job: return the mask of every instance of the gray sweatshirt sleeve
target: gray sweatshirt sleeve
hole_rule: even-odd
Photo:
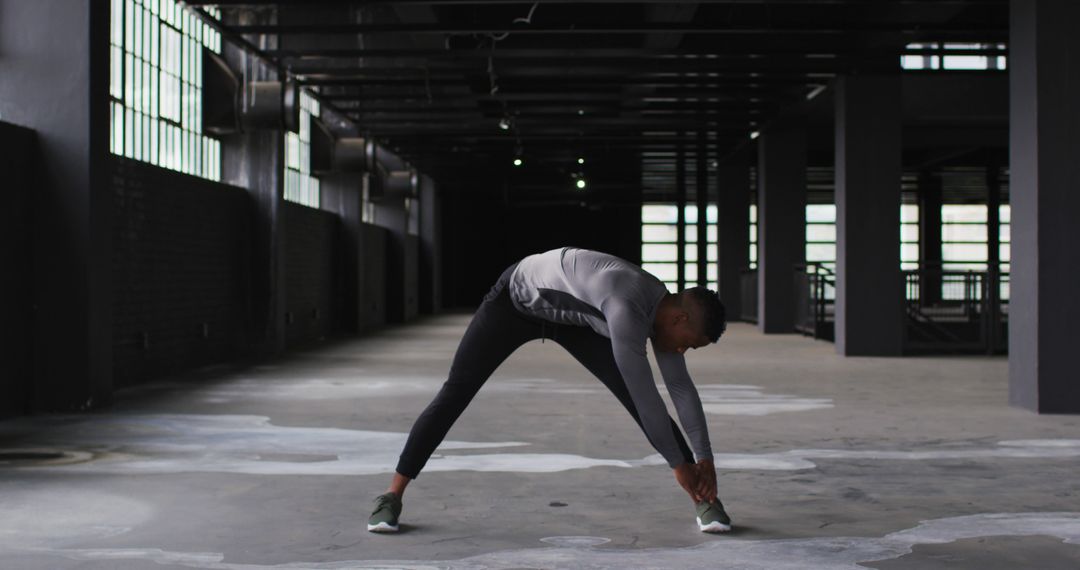
[[[693,450],[698,460],[713,458],[707,424],[700,398],[687,370],[684,355],[673,352],[653,351],[655,357],[683,428],[686,432]]]
[[[602,309],[610,327],[613,354],[618,368],[623,377],[649,440],[672,468],[686,461],[677,443],[666,407],[656,387],[646,354],[645,346],[647,326],[641,322],[643,317],[632,308],[620,303],[607,302]]]

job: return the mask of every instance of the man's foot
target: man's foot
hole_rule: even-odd
[[[727,532],[731,530],[731,520],[725,511],[723,506],[718,498],[711,502],[702,501],[696,505],[698,527],[702,532],[717,533]]]
[[[399,529],[398,520],[402,510],[402,503],[400,497],[392,492],[388,492],[375,498],[375,508],[370,517],[367,526],[368,531],[384,533],[397,532]]]

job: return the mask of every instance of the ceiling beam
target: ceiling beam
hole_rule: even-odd
[[[308,34],[325,35],[413,34],[481,35],[511,33],[515,35],[618,35],[659,33],[709,35],[759,36],[781,35],[810,36],[862,35],[870,33],[907,35],[934,39],[938,41],[970,39],[1006,41],[1009,31],[1000,27],[975,27],[969,24],[949,24],[904,26],[871,23],[842,26],[815,26],[782,24],[646,23],[628,25],[620,23],[583,25],[575,23],[520,26],[510,25],[454,25],[441,24],[261,24],[228,26],[233,32],[244,35],[253,34]]]

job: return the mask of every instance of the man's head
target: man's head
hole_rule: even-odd
[[[725,309],[716,292],[703,287],[694,287],[685,290],[678,294],[665,297],[657,311],[654,323],[654,346],[658,351],[683,353],[687,350],[701,347],[716,342],[726,329],[726,320]]]

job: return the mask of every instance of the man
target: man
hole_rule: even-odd
[[[671,295],[661,281],[634,264],[600,252],[568,247],[532,255],[507,269],[487,294],[468,327],[454,357],[447,382],[412,427],[388,491],[375,499],[376,507],[368,523],[369,532],[397,532],[404,489],[418,474],[457,418],[496,368],[523,343],[545,336],[558,343],[602,381],[635,419],[648,439],[673,470],[676,480],[696,503],[699,528],[706,533],[730,531],[730,520],[717,497],[716,476],[706,422],[698,394],[687,372],[683,352],[716,342],[725,329],[725,311],[715,292],[699,286]],[[669,415],[654,382],[646,355],[645,340],[652,340],[654,356],[684,428],[692,443],[693,455],[674,420]]]

